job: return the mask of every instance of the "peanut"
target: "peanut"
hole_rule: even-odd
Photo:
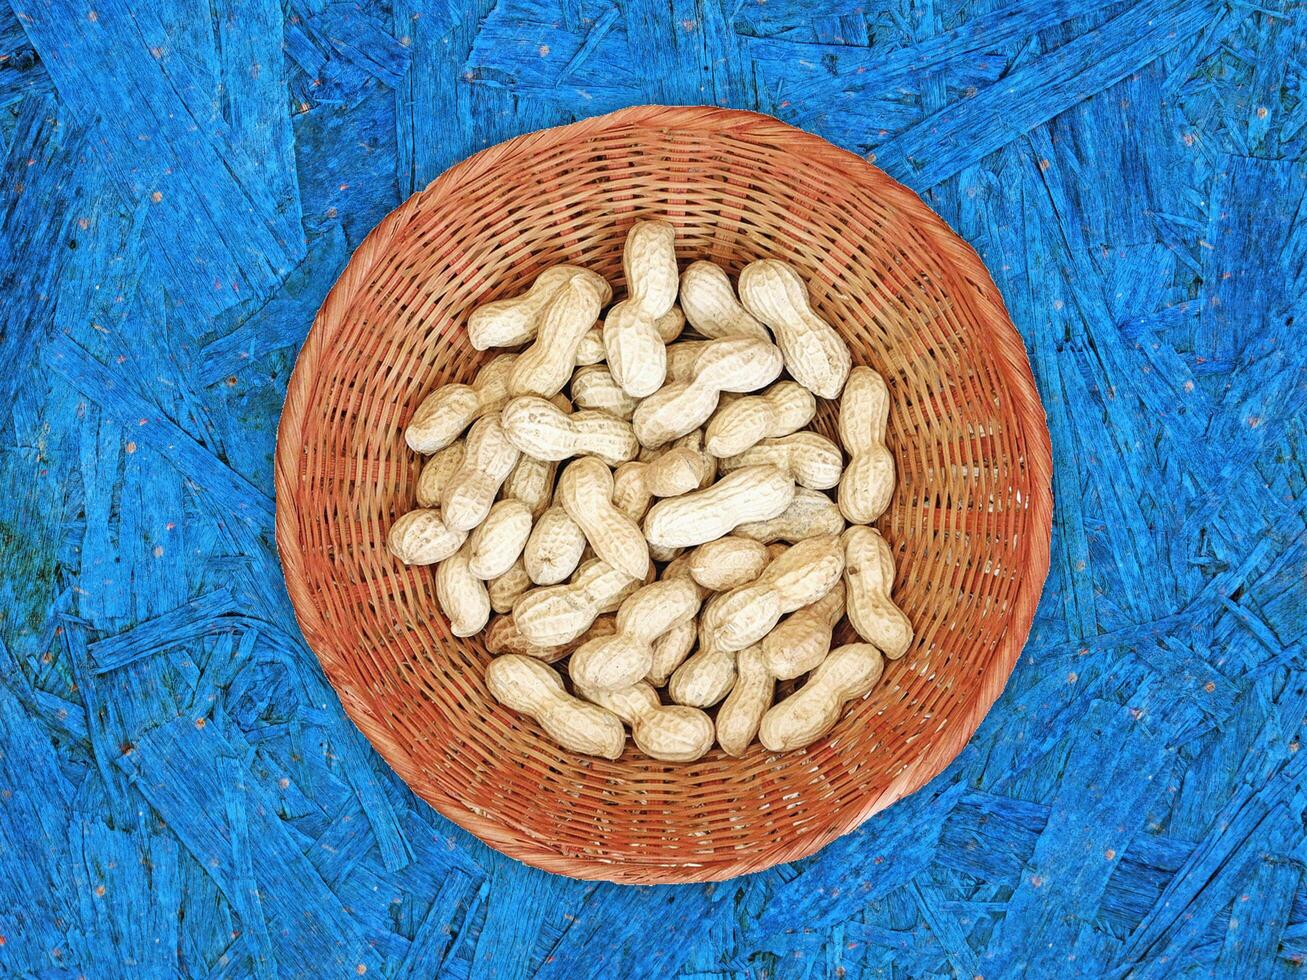
[[[665,344],[669,344],[677,339],[683,332],[686,320],[681,307],[674,304],[667,312],[655,320],[655,328],[659,336]]]
[[[491,611],[490,599],[484,582],[472,574],[469,567],[471,544],[465,543],[457,552],[439,564],[436,571],[436,590],[437,600],[449,619],[452,633],[459,637],[473,636],[485,627]]]
[[[607,355],[603,339],[602,324],[591,328],[584,337],[578,350],[577,363],[580,366],[594,365],[606,361]],[[680,335],[684,328],[685,318],[679,306],[674,305],[667,313],[655,320],[655,329],[665,344],[671,345]],[[671,358],[671,349],[669,345],[667,357]]]
[[[736,651],[761,641],[785,614],[817,601],[834,587],[844,570],[845,556],[837,535],[826,535],[799,542],[773,561],[753,583],[723,594],[705,619],[704,628],[712,638],[713,645],[725,651]]]
[[[540,647],[564,644],[584,633],[599,615],[618,604],[639,586],[640,581],[600,560],[592,560],[583,565],[571,582],[532,590],[521,597],[514,605],[513,616],[519,630],[528,641]]]
[[[587,540],[600,559],[636,578],[643,578],[650,565],[648,546],[638,525],[613,505],[614,482],[612,474],[604,464],[595,457],[585,456],[569,464],[561,475],[556,492],[557,501],[584,533]]]
[[[716,733],[718,742],[726,753],[734,757],[742,756],[754,739],[764,715],[772,703],[775,690],[775,680],[759,647],[753,646],[739,652],[736,659],[737,676],[731,691],[719,709],[716,721]]]
[[[653,665],[653,643],[669,630],[693,619],[699,608],[700,594],[698,587],[687,578],[652,583],[643,587],[623,602],[617,613],[617,633],[589,642],[574,652],[569,668],[571,679],[589,690],[614,691],[629,687],[644,678]]]
[[[830,649],[834,627],[845,614],[845,587],[838,581],[827,594],[810,605],[798,609],[778,625],[762,640],[761,651],[771,676],[781,680],[789,680],[812,670],[824,660]]]
[[[704,451],[702,430],[695,430],[676,440],[669,449],[650,462],[647,472],[647,485],[652,495],[661,498],[681,495],[696,489],[706,488],[716,475],[716,461]]]
[[[668,696],[676,703],[703,708],[710,707],[725,698],[734,685],[737,677],[737,654],[733,651],[726,651],[707,640],[701,626],[699,649],[679,666],[673,673],[668,683]]]
[[[889,393],[883,377],[869,367],[859,366],[852,370],[843,392],[840,406],[838,427],[841,441],[851,459],[839,483],[838,502],[841,511],[852,524],[869,524],[881,516],[887,508],[895,486],[895,461],[885,442],[889,405]]]
[[[613,497],[613,504],[624,516],[635,522],[640,521],[648,509],[652,496],[648,490],[646,472],[649,464],[636,461],[622,463],[613,473],[614,486]]]
[[[650,395],[663,384],[666,370],[666,348],[655,322],[671,311],[678,287],[674,228],[664,221],[644,221],[635,223],[628,234],[623,253],[623,265],[629,298],[612,306],[604,321],[603,336],[609,367],[615,380],[631,396],[641,398]]]
[[[509,396],[516,397],[531,394],[549,397],[558,394],[567,383],[576,365],[577,351],[585,334],[595,322],[600,310],[600,294],[586,278],[578,275],[574,277],[549,300],[543,311],[535,343],[519,355],[509,374],[508,381]]]
[[[773,466],[743,467],[705,489],[658,501],[644,518],[644,533],[650,544],[666,547],[689,547],[705,543],[727,534],[740,525],[775,517],[788,507],[795,494],[793,481]]]
[[[729,472],[742,466],[765,464],[773,465],[793,478],[799,486],[814,490],[832,489],[839,483],[842,471],[843,458],[839,448],[830,440],[815,432],[803,431],[779,438],[765,439],[741,454],[722,459],[720,465],[723,472]]]
[[[411,511],[401,516],[392,526],[388,536],[388,547],[392,554],[405,564],[414,565],[429,565],[445,560],[462,546],[467,536],[466,531],[457,531],[449,528],[437,508],[424,508]]]
[[[682,495],[703,485],[711,478],[714,468],[712,459],[689,444],[680,444],[684,440],[678,440],[678,445],[649,462],[631,462],[620,465],[614,475],[615,485],[614,502],[627,517],[637,521],[644,517],[653,497],[670,497]],[[686,440],[695,438],[693,433]]]
[[[520,557],[506,572],[490,580],[487,584],[487,588],[492,610],[497,613],[504,614],[510,612],[515,601],[533,585],[525,569],[523,561]]]
[[[676,578],[691,578],[689,569],[690,555],[681,553],[674,558],[668,561],[663,570],[663,578],[667,579]]]
[[[797,692],[769,709],[763,717],[759,732],[762,743],[769,750],[775,752],[795,750],[812,744],[834,727],[844,704],[869,692],[883,673],[883,659],[876,647],[868,643],[854,643],[837,648],[813,671],[807,683]]]
[[[527,291],[514,297],[494,301],[481,305],[469,315],[467,328],[471,345],[478,350],[522,345],[535,338],[542,313],[550,300],[575,277],[583,277],[599,292],[601,306],[611,301],[612,289],[604,278],[590,271],[573,265],[562,264],[545,269],[539,274]]]
[[[527,540],[523,555],[524,565],[531,580],[540,585],[553,585],[564,581],[577,569],[587,542],[583,531],[567,514],[561,505],[553,504],[541,515]]]
[[[532,528],[532,518],[530,508],[520,500],[506,499],[495,502],[484,521],[470,535],[469,571],[476,577],[483,580],[493,579],[506,573],[519,558]]]
[[[638,445],[630,425],[602,411],[582,410],[568,415],[546,400],[535,396],[523,396],[512,400],[504,408],[502,414],[504,430],[510,442],[528,455],[541,460],[560,461],[578,455],[594,455],[612,467],[634,458],[638,451]]]
[[[667,345],[667,380],[669,384],[689,381],[693,376],[694,363],[711,341],[684,340]]]
[[[820,535],[839,534],[844,528],[844,520],[837,506],[824,493],[799,487],[788,507],[779,515],[771,519],[743,524],[734,530],[737,535],[766,543],[778,541],[797,542]]]
[[[670,629],[654,641],[651,666],[644,679],[658,687],[664,686],[672,674],[686,659],[694,647],[698,633],[698,623],[693,618]],[[664,581],[670,580],[665,576]]]
[[[710,339],[737,336],[749,336],[771,341],[766,330],[739,302],[727,274],[715,263],[708,261],[695,261],[682,273],[680,283],[680,302],[686,318],[699,334]]]
[[[726,591],[751,582],[761,575],[770,560],[765,544],[736,536],[726,536],[700,545],[690,553],[689,574],[700,586],[713,591]]]
[[[437,506],[444,488],[450,477],[461,466],[464,459],[466,447],[464,442],[460,440],[452,443],[431,455],[421,469],[416,487],[416,500],[419,506],[424,508]]]
[[[576,362],[578,366],[590,366],[604,362],[607,356],[603,343],[601,325],[595,325],[586,333],[578,347]]]
[[[538,518],[551,503],[556,472],[556,463],[537,459],[522,453],[501,490],[502,497],[515,499],[527,504],[534,518]]]
[[[648,510],[652,498],[648,488],[647,471],[650,464],[639,462],[623,463],[614,473],[613,504],[624,515],[637,524]],[[650,557],[656,561],[669,561],[679,553],[679,549],[673,549],[651,544],[648,547]]]
[[[573,376],[571,383],[572,396],[576,404],[583,409],[603,411],[625,421],[629,421],[638,403],[636,399],[624,391],[613,378],[608,368],[601,365],[579,368]]]
[[[706,445],[710,453],[719,458],[737,456],[764,439],[784,436],[796,432],[812,420],[816,412],[816,400],[810,391],[795,382],[781,381],[762,394],[742,397],[719,409],[709,423],[706,432]]]
[[[635,744],[649,757],[663,761],[686,762],[697,760],[707,752],[713,742],[713,722],[702,710],[678,705],[664,706],[655,691],[648,683],[641,682],[619,691],[593,691],[582,686],[578,690],[584,697],[614,713],[631,727]]]
[[[531,643],[520,633],[512,615],[500,615],[492,618],[485,634],[485,644],[487,651],[493,654],[516,654],[533,657],[548,662],[554,662],[567,656],[585,642],[591,639],[610,634],[615,630],[615,617],[611,614],[599,616],[585,633],[565,644],[550,646],[539,646]]]
[[[844,533],[846,599],[848,619],[855,630],[863,639],[877,647],[890,659],[898,659],[905,654],[913,638],[911,622],[890,598],[895,576],[895,570],[891,548],[875,528],[858,525],[849,528]]]
[[[476,420],[501,408],[508,399],[508,378],[517,358],[513,353],[495,357],[478,372],[472,384],[446,384],[436,389],[420,403],[405,431],[405,439],[410,448],[419,453],[432,454],[453,442]]]
[[[751,314],[771,329],[784,355],[785,366],[793,378],[818,396],[834,400],[839,395],[851,368],[851,357],[847,347],[836,331],[812,310],[807,287],[795,269],[780,260],[758,260],[747,265],[740,274],[738,286],[741,302]]]
[[[726,338],[710,342],[695,359],[691,380],[669,384],[645,398],[635,411],[632,422],[635,433],[642,445],[654,448],[692,431],[707,421],[717,407],[722,391],[753,391],[778,377],[782,366],[780,351],[773,344],[754,338]]]
[[[510,654],[493,659],[486,669],[486,682],[492,694],[501,704],[535,719],[550,737],[568,750],[611,759],[619,758],[625,746],[625,733],[621,721],[613,712],[568,695],[556,670],[533,658]]]
[[[451,529],[469,531],[478,526],[487,516],[499,490],[518,460],[519,450],[506,438],[499,413],[480,418],[469,431],[463,464],[448,479],[441,498],[441,509],[445,522]]]

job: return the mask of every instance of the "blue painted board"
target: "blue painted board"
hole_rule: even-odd
[[[8,0],[0,5],[0,602],[0,973],[17,976],[390,977],[1295,976],[1307,955],[1304,719],[1307,715],[1307,344],[1307,6],[1292,0],[845,0],[817,5],[794,0],[213,0]],[[961,757],[928,787],[806,861],[714,886],[628,888],[555,878],[503,858],[420,804],[351,726],[294,625],[273,547],[271,462],[281,397],[313,312],[363,235],[404,197],[471,152],[520,133],[643,102],[720,104],[769,112],[870,158],[920,193],[983,255],[1027,344],[1054,438],[1056,507],[1051,575],[1029,642],[1005,693]]]

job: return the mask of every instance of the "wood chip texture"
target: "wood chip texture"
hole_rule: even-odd
[[[1304,600],[1307,233],[1307,9],[1286,0],[971,0],[561,3],[557,0],[145,3],[18,0],[0,6],[0,260],[5,301],[0,357],[0,974],[47,977],[823,977],[1290,976],[1307,957],[1302,807],[1307,799],[1307,604]],[[1055,512],[1049,576],[1031,633],[1004,691],[968,746],[930,783],[804,860],[722,883],[636,887],[559,877],[505,858],[419,800],[351,722],[288,604],[274,540],[274,431],[298,347],[350,255],[383,217],[451,165],[505,138],[645,103],[717,105],[764,111],[869,159],[916,192],[979,252],[1025,342],[1052,436]],[[343,574],[333,601],[361,609],[385,599],[404,611],[356,652],[377,665],[341,695],[350,708],[415,686],[444,627],[416,571],[394,592]],[[515,271],[487,278],[480,251],[444,240],[470,302],[523,291],[541,267],[593,244],[550,229],[517,241],[503,203],[479,193],[431,213],[410,240],[441,242],[446,212],[482,207]],[[923,479],[905,483],[881,528],[950,562],[999,525]],[[916,446],[896,400],[889,438],[909,474],[928,462],[1001,492],[1009,476],[976,468],[1007,440],[1001,399],[981,405],[946,446]],[[419,468],[395,417],[315,470],[322,490],[414,488]],[[813,302],[830,313],[868,227],[809,242]],[[954,720],[926,646],[886,669],[887,693],[917,672],[922,736]],[[375,512],[313,542],[323,569],[382,542],[392,515]],[[711,210],[670,184],[664,217],[679,223],[751,213],[757,167]],[[929,287],[909,263],[879,268],[867,306],[881,323]],[[983,540],[993,559],[939,580],[951,600],[1016,574],[1006,540]],[[909,382],[867,355],[917,419],[948,420],[950,391]],[[952,310],[938,297],[939,331],[916,337],[911,360],[951,358],[959,379],[985,368],[945,343]],[[449,767],[479,750],[473,731],[398,729]],[[658,835],[667,765],[649,768],[628,811]],[[738,273],[741,243],[727,235],[684,240],[681,261],[712,258]],[[781,795],[766,779],[727,785],[704,770],[716,796],[756,810]],[[858,774],[810,767],[795,793],[835,799]],[[559,825],[605,800],[558,784],[548,804]],[[830,195],[811,183],[786,200],[782,223],[810,221]],[[407,375],[398,363],[375,376],[416,404],[436,373]],[[414,314],[433,298],[413,267],[390,272]],[[325,419],[358,419],[369,391],[358,387],[322,409]],[[642,209],[631,197],[604,216],[619,236]],[[502,813],[496,785],[467,770],[468,790]],[[928,641],[956,627],[944,616],[915,624]],[[569,214],[536,185],[529,210]],[[356,329],[378,331],[384,310],[366,309]],[[902,744],[868,717],[870,738]]]

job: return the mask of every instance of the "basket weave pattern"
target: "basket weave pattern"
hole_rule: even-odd
[[[960,751],[1004,686],[1027,635],[1049,562],[1051,460],[1048,433],[1023,346],[980,260],[916,196],[861,159],[766,116],[712,108],[637,107],[492,146],[446,173],[387,217],[363,242],[325,302],[297,362],[280,424],[276,464],[277,532],[288,588],[304,633],[351,717],[417,794],[490,845],[532,865],[565,875],[642,883],[725,879],[810,854],[932,778]],[[894,548],[898,569],[895,597],[915,626],[916,640],[867,698],[850,706],[832,733],[807,750],[774,757],[757,744],[740,760],[715,750],[695,764],[665,764],[632,749],[616,762],[577,756],[553,744],[533,722],[493,702],[481,678],[489,656],[478,638],[455,639],[437,606],[433,570],[402,566],[385,548],[393,518],[411,508],[421,460],[405,447],[402,430],[421,399],[440,383],[468,380],[493,353],[471,349],[462,325],[477,304],[521,292],[544,267],[566,261],[594,268],[622,290],[621,247],[632,222],[651,216],[674,223],[681,262],[710,257],[733,275],[754,258],[779,257],[793,263],[810,283],[813,305],[847,339],[854,357],[885,375],[892,396],[888,440],[898,466],[899,487],[879,527]],[[834,412],[825,402],[814,427],[834,437]]]

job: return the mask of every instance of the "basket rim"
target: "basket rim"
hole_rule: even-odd
[[[535,867],[569,877],[625,883],[688,883],[724,880],[810,856],[893,803],[921,789],[956,758],[1002,692],[1026,642],[1049,568],[1053,501],[1051,438],[1025,347],[985,266],[976,252],[912,191],[862,157],[766,114],[722,107],[640,105],[521,135],[486,148],[452,166],[386,216],[360,243],[320,308],[296,360],[288,385],[278,428],[274,464],[276,542],[289,595],[306,644],[314,651],[350,719],[412,790],[445,817],[504,854]],[[404,775],[416,771],[405,748],[343,673],[320,629],[320,615],[304,574],[294,495],[303,454],[303,425],[320,377],[319,368],[333,332],[341,324],[372,269],[420,205],[437,203],[465,180],[495,169],[504,155],[534,146],[550,146],[612,128],[680,128],[688,125],[721,131],[748,130],[752,136],[800,147],[804,155],[885,197],[894,207],[904,212],[971,284],[980,328],[988,330],[1001,375],[1010,393],[1014,422],[1021,432],[1031,493],[1027,505],[1032,519],[1019,564],[1023,572],[1007,627],[986,665],[974,702],[958,721],[883,792],[822,827],[803,832],[782,845],[750,851],[727,860],[691,864],[637,863],[564,854],[539,837],[423,785],[420,789]]]

